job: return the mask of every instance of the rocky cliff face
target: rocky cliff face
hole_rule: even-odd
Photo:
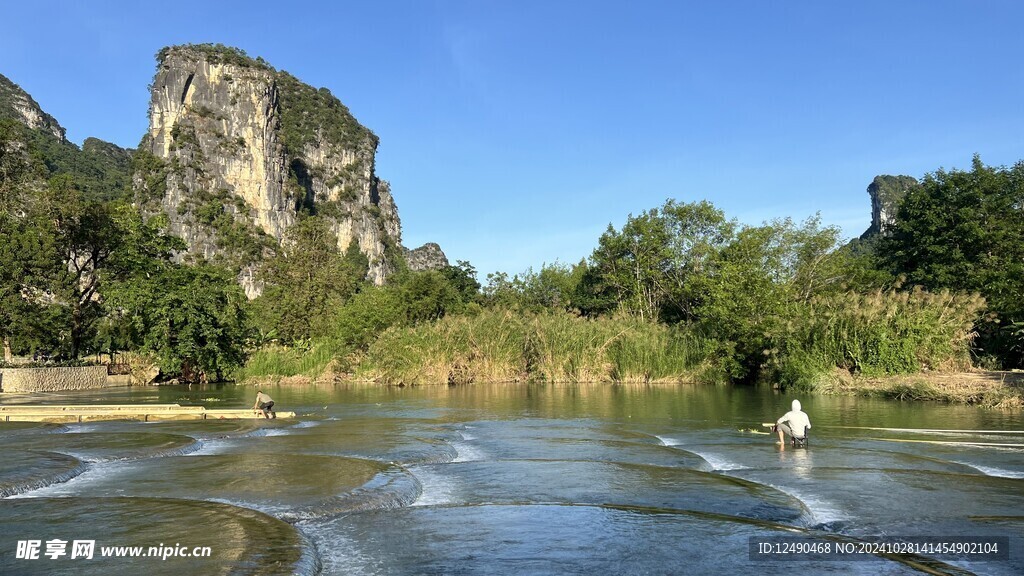
[[[900,202],[910,189],[918,185],[918,181],[913,177],[903,175],[899,176],[881,175],[875,177],[867,189],[872,205],[872,218],[871,227],[861,236],[862,240],[886,232],[887,228],[893,223]]]
[[[128,189],[132,152],[95,138],[87,138],[81,149],[65,138],[65,130],[53,117],[42,110],[33,98],[4,76],[0,75],[0,120],[12,121],[16,127],[8,137],[20,142],[21,149],[41,162],[46,177],[39,176],[42,184],[48,176],[66,174],[72,176],[84,199],[104,201],[123,197]]]
[[[16,84],[0,74],[0,119],[4,117],[18,121],[26,125],[30,128],[43,130],[51,134],[61,142],[65,141],[65,129],[51,116],[43,111],[33,98]]]
[[[442,269],[449,266],[449,262],[438,244],[434,243],[427,243],[422,246],[411,250],[406,248],[402,250],[409,269],[416,271],[421,270],[435,270]]]
[[[278,246],[288,228],[305,213],[327,218],[337,239],[337,249],[344,252],[353,241],[370,262],[369,279],[381,284],[402,255],[400,221],[388,184],[375,175],[376,136],[356,121],[347,108],[324,88],[318,90],[236,49],[204,45],[166,48],[158,54],[158,69],[152,85],[148,131],[136,153],[134,184],[137,201],[150,213],[164,212],[169,216],[171,231],[187,240],[190,256],[224,262],[237,268],[250,297],[260,292],[252,274],[259,261]]]

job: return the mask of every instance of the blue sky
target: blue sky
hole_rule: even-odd
[[[590,254],[602,230],[671,197],[683,201],[709,200],[732,217],[751,224],[786,215],[801,220],[817,212],[852,238],[869,226],[870,204],[865,188],[876,174],[922,175],[940,168],[968,168],[974,152],[990,165],[1010,165],[1024,158],[1024,38],[1024,3],[1013,1],[637,1],[381,1],[370,2],[55,2],[7,3],[0,43],[0,72],[19,84],[64,125],[75,143],[91,135],[133,148],[146,129],[147,87],[155,70],[153,56],[163,45],[213,41],[238,46],[309,83],[330,88],[380,139],[377,174],[391,182],[402,220],[406,246],[438,241],[451,260],[469,260],[484,275],[497,270],[514,273],[555,261],[574,262]]]

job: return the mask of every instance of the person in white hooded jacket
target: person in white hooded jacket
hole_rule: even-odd
[[[801,410],[801,403],[797,400],[793,400],[791,405],[792,409],[776,421],[776,429],[780,444],[785,445],[785,435],[797,438],[806,438],[807,430],[811,428],[811,424],[808,415]]]

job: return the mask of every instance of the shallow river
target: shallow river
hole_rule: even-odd
[[[108,422],[64,425],[1,422],[0,499],[0,574],[642,574],[735,573],[755,570],[879,574],[930,573],[1024,574],[1024,433],[1020,414],[966,407],[833,397],[800,397],[814,425],[808,449],[779,448],[760,426],[786,412],[792,398],[764,388],[477,385],[455,388],[266,388],[280,409],[299,412],[298,419],[232,421]],[[46,396],[53,403],[177,402],[219,408],[251,406],[256,392],[247,387],[193,389],[162,387]],[[937,547],[969,540],[987,553],[967,557],[941,553]],[[23,559],[29,540],[40,541],[37,559]],[[116,557],[139,545],[140,557]],[[26,397],[6,396],[0,402],[27,401]]]

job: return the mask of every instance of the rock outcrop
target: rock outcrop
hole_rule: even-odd
[[[7,137],[20,143],[23,151],[42,163],[42,171],[36,174],[40,185],[50,176],[65,174],[72,176],[84,199],[104,201],[122,197],[129,188],[132,151],[123,149],[111,143],[94,138],[87,138],[81,149],[65,138],[65,129],[50,115],[43,111],[32,97],[4,76],[0,75],[0,120],[13,121],[15,128]]]
[[[403,249],[404,256],[409,269],[414,271],[429,270],[439,270],[449,266],[449,262],[438,244],[434,243],[427,243],[420,247],[415,249]]]
[[[327,218],[337,238],[337,249],[344,252],[353,241],[369,261],[369,278],[380,285],[402,257],[400,220],[388,184],[375,175],[377,136],[357,122],[346,107],[325,88],[316,89],[237,49],[208,45],[167,47],[158,54],[158,69],[152,85],[148,131],[136,153],[134,183],[136,199],[147,213],[165,212],[169,218],[171,232],[187,240],[190,255],[233,265],[251,297],[260,290],[251,273],[260,260],[279,245],[287,230],[304,214]]]
[[[65,136],[66,132],[60,125],[55,118],[43,111],[36,101],[16,84],[4,76],[0,74],[0,118],[9,118],[20,122],[34,130],[38,129],[46,131],[62,142],[66,140]]]
[[[905,195],[913,188],[918,185],[918,181],[913,177],[904,175],[898,176],[880,175],[875,177],[867,189],[872,205],[872,219],[870,227],[860,238],[865,239],[884,233],[893,222],[900,203]]]

